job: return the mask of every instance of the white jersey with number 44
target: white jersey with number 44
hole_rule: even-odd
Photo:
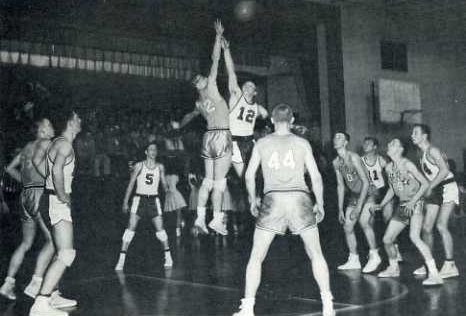
[[[277,135],[271,134],[259,140],[256,145],[260,158],[262,171],[264,179],[264,192],[275,191],[299,190],[308,191],[308,188],[305,182],[304,176],[305,170],[305,160],[306,150],[309,150],[309,143],[304,139],[293,134],[283,135]]]

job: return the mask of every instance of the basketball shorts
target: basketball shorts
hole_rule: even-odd
[[[43,218],[45,223],[49,228],[55,225],[61,221],[65,221],[72,222],[71,207],[67,204],[59,200],[54,191],[52,190],[45,189],[43,194],[40,200],[39,209]]]
[[[385,187],[379,188],[378,188],[371,184],[369,187],[367,196],[366,201],[366,203],[370,202],[371,203],[375,203],[373,204],[379,203],[384,196],[384,194],[386,191]]]
[[[459,206],[459,191],[458,186],[454,178],[452,178],[443,181],[437,186],[433,189],[431,195],[425,198],[425,204],[431,204],[440,206],[445,203],[452,202]]]
[[[205,132],[203,138],[201,152],[201,156],[206,159],[216,159],[221,158],[227,155],[232,153],[232,138],[231,133],[229,129],[213,129]]]
[[[28,187],[24,187],[20,195],[20,200],[21,220],[25,222],[34,220],[37,216],[39,211],[39,205],[41,197],[44,191],[44,186],[30,186]]]
[[[405,207],[405,202],[400,202],[400,205],[396,208],[392,217],[392,220],[394,220],[402,223],[406,225],[410,225],[410,220],[413,215],[422,214],[423,210],[423,206],[424,204],[423,200],[419,200],[415,205],[414,209],[410,210]]]
[[[247,165],[250,159],[254,145],[254,140],[253,136],[233,136],[233,149],[232,162],[235,163],[243,163]]]
[[[160,201],[158,195],[144,195],[136,194],[133,198],[131,208],[131,213],[137,215],[141,217],[153,218],[162,215],[162,209]]]
[[[270,191],[264,195],[256,223],[256,228],[272,232],[281,235],[285,234],[288,228],[294,234],[299,234],[308,229],[315,228],[317,225],[316,215],[313,211],[313,205],[309,193],[304,191]]]

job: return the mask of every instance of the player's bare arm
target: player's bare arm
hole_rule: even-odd
[[[339,222],[343,224],[345,220],[344,214],[343,210],[344,204],[345,189],[343,176],[339,170],[338,165],[338,158],[335,158],[333,162],[332,162],[334,170],[336,175],[337,183],[338,206],[339,214]]]
[[[65,141],[60,141],[55,144],[55,154],[54,163],[52,169],[52,176],[55,192],[59,200],[67,204],[71,204],[70,195],[65,193],[64,180],[64,175],[63,171],[66,163],[67,158],[71,156],[73,153],[72,145]]]
[[[21,160],[23,153],[24,149],[19,153],[18,153],[6,168],[6,170],[5,171],[14,179],[18,182],[21,182],[21,174],[19,170],[19,169],[21,165]]]
[[[165,169],[163,164],[159,164],[160,172],[160,181],[162,185],[163,190],[166,192],[167,192],[168,187],[165,175]]]
[[[361,191],[356,208],[357,208],[359,214],[360,210],[361,211],[363,204],[366,199],[369,187],[369,181],[367,173],[366,173],[364,168],[362,165],[361,159],[358,154],[351,153],[350,158],[362,182],[362,187]]]
[[[430,190],[434,189],[437,186],[446,178],[449,172],[449,168],[447,163],[444,158],[441,151],[438,148],[431,146],[428,151],[427,153],[428,157],[432,158],[432,159],[438,167],[439,171],[436,177],[430,182],[429,189]]]
[[[125,194],[122,208],[124,212],[127,212],[128,208],[129,199],[134,188],[136,181],[137,178],[141,171],[143,166],[143,162],[138,162],[133,169],[133,170],[130,177]]]
[[[217,20],[214,25],[214,27],[216,32],[216,36],[213,50],[211,58],[212,58],[212,63],[210,71],[208,76],[209,84],[214,84],[216,87],[216,82],[218,71],[218,67],[221,54],[221,43],[222,37],[224,30],[223,25],[222,25],[220,20]]]
[[[241,90],[238,83],[233,61],[230,50],[230,45],[228,41],[224,38],[222,38],[221,44],[224,52],[224,58],[227,71],[228,79],[228,85],[230,96],[230,101],[229,99],[230,106],[236,102],[241,96]]]
[[[416,193],[406,205],[407,209],[413,209],[415,205],[422,197],[425,193],[429,186],[429,182],[427,180],[414,164],[411,161],[407,160],[405,162],[405,166],[406,170],[414,176],[414,177],[421,185],[419,189]]]
[[[256,184],[255,180],[256,174],[260,164],[260,156],[257,148],[260,141],[254,146],[250,161],[247,170],[245,174],[246,187],[248,192],[249,202],[250,202],[252,215],[257,216],[257,207],[259,206],[256,202]]]
[[[40,140],[36,145],[33,156],[32,161],[34,166],[40,175],[45,178],[46,176],[46,168],[45,161],[47,150],[51,142],[51,141],[47,139],[48,140]]]
[[[200,113],[197,108],[197,105],[196,106],[193,111],[186,114],[183,118],[180,123],[180,128],[182,128],[188,124],[196,117],[200,114]],[[198,101],[197,100],[196,105],[197,103]]]

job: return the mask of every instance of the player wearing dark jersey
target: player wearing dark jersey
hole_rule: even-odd
[[[338,203],[339,213],[339,222],[343,224],[347,245],[349,249],[349,256],[346,263],[337,267],[341,270],[354,269],[361,269],[361,266],[357,250],[357,244],[354,227],[360,218],[361,212],[370,212],[370,208],[363,208],[367,195],[369,187],[369,179],[359,156],[355,153],[346,149],[349,142],[349,134],[342,132],[337,132],[334,136],[333,143],[338,155],[333,162],[333,166],[336,174],[337,182]],[[346,212],[344,212],[345,186],[347,187],[349,192],[348,203],[346,207]],[[377,251],[375,247],[375,240],[371,249],[373,254]]]
[[[184,126],[196,116],[202,115],[207,122],[207,130],[203,137],[201,155],[204,159],[205,177],[199,190],[197,212],[197,218],[194,225],[203,233],[208,233],[205,221],[206,206],[211,190],[212,192],[212,204],[214,215],[213,219],[208,226],[217,232],[223,235],[227,235],[225,216],[221,211],[222,199],[226,186],[226,175],[231,165],[232,149],[232,142],[231,133],[229,127],[229,110],[226,102],[219,92],[216,82],[219,62],[221,55],[221,40],[224,29],[220,21],[215,22],[216,37],[212,57],[212,64],[208,78],[197,74],[192,83],[199,93],[199,98],[196,102],[195,109],[184,117],[179,127]]]
[[[390,157],[392,161],[387,165],[386,169],[390,186],[385,196],[379,205],[373,205],[373,210],[382,209],[395,195],[399,198],[400,203],[389,223],[383,239],[389,259],[389,266],[383,271],[378,274],[379,277],[399,277],[400,273],[394,242],[398,236],[406,226],[410,225],[410,238],[422,255],[428,268],[429,273],[429,277],[423,281],[423,285],[436,285],[444,283],[438,271],[430,249],[420,237],[423,219],[423,195],[429,186],[427,181],[412,162],[403,157],[404,146],[400,140],[395,138],[388,145],[387,153]]]
[[[141,218],[150,218],[155,226],[157,239],[162,243],[165,253],[165,261],[164,266],[169,269],[173,263],[168,242],[168,237],[163,225],[162,212],[162,208],[158,194],[160,182],[166,192],[167,186],[164,166],[156,161],[157,153],[157,147],[155,143],[150,143],[145,150],[146,160],[138,162],[133,169],[127,188],[122,207],[123,211],[127,213],[129,209],[128,205],[129,199],[133,191],[135,184],[136,186],[134,198],[133,196],[128,225],[122,237],[122,245],[118,262],[114,270],[120,271],[123,270],[125,262],[127,250],[134,236],[138,223]]]
[[[327,264],[321,250],[317,225],[324,218],[322,179],[314,159],[310,144],[304,139],[292,134],[289,128],[293,121],[292,109],[288,105],[280,104],[275,107],[272,113],[272,122],[276,128],[274,133],[259,140],[255,146],[252,155],[246,174],[246,182],[252,214],[257,217],[251,253],[246,272],[245,294],[239,312],[233,316],[254,316],[255,297],[260,284],[262,265],[271,244],[276,234],[284,235],[288,228],[293,234],[299,234],[303,241],[307,252],[312,262],[313,273],[320,289],[323,305],[323,316],[335,315],[329,283],[329,274]],[[264,196],[261,206],[256,197],[255,175],[261,165],[264,181]],[[304,179],[304,175],[307,171],[310,175],[313,189],[316,199],[316,205],[312,203],[309,190]]]
[[[455,206],[459,204],[459,191],[458,186],[448,164],[446,155],[430,143],[431,130],[429,126],[422,124],[418,124],[413,127],[411,138],[413,142],[422,152],[422,156],[420,161],[421,169],[426,177],[429,181],[429,186],[425,194],[425,214],[422,233],[423,240],[433,249],[433,228],[435,224],[442,239],[445,253],[445,261],[440,271],[441,278],[448,278],[460,276],[454,260],[454,254],[453,239],[448,226],[449,220]],[[414,275],[425,275],[426,271],[425,266],[414,271]]]
[[[52,241],[51,235],[38,211],[39,201],[43,193],[44,187],[45,167],[42,163],[38,170],[34,165],[33,160],[35,154],[50,143],[50,139],[54,136],[54,130],[49,120],[45,118],[38,120],[35,124],[37,139],[28,143],[6,168],[7,173],[15,180],[22,183],[22,191],[20,195],[20,206],[22,225],[22,241],[13,254],[9,266],[7,276],[4,283],[0,289],[0,294],[10,299],[17,299],[14,290],[15,280],[15,276],[21,265],[25,255],[29,250],[33,244],[37,229],[38,227],[45,236],[45,242],[39,254],[33,276],[31,282],[26,288],[25,293],[34,298],[39,291],[44,273],[54,254],[54,247]],[[39,169],[43,169],[40,173]]]

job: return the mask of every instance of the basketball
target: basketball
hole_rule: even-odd
[[[256,13],[257,9],[257,5],[255,1],[241,1],[236,5],[235,10],[235,14],[236,18],[240,21],[245,22],[249,21],[253,19]]]

